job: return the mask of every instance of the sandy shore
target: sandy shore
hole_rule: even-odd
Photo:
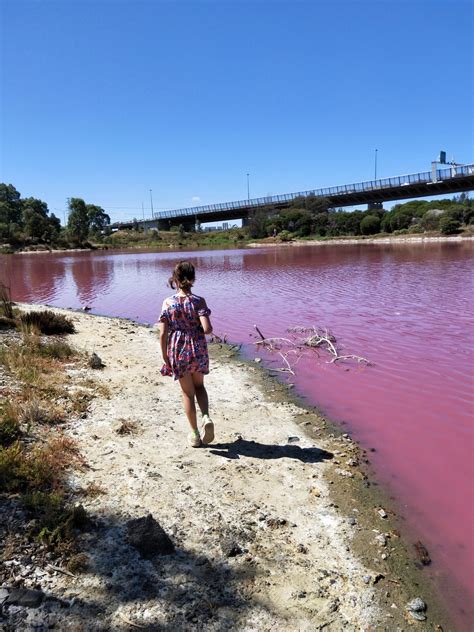
[[[452,235],[454,236],[431,236],[413,235],[405,236],[364,238],[354,239],[356,238],[317,240],[295,240],[287,242],[253,242],[246,245],[252,248],[279,246],[285,246],[289,247],[310,245],[315,246],[340,245],[379,244],[412,244],[439,243],[454,242],[458,243],[463,242],[470,243],[474,242],[474,236]]]
[[[187,427],[176,382],[161,376],[158,339],[154,330],[129,321],[56,310],[71,315],[78,332],[68,338],[78,349],[97,353],[106,365],[103,370],[81,369],[81,380],[90,375],[107,385],[110,398],[96,397],[86,415],[70,424],[66,431],[78,441],[88,466],[74,474],[74,487],[100,486],[103,493],[81,500],[95,527],[81,536],[80,547],[90,558],[89,571],[72,576],[57,572],[43,578],[42,590],[69,601],[70,608],[56,615],[56,629],[93,631],[146,629],[152,631],[198,630],[291,631],[295,630],[396,631],[419,625],[426,630],[450,630],[436,605],[426,580],[400,538],[391,510],[370,484],[364,454],[348,436],[339,434],[322,417],[290,400],[287,389],[269,377],[259,367],[242,362],[229,347],[211,344],[211,371],[207,381],[217,441],[207,448],[193,449],[187,446]],[[174,542],[176,553],[144,560],[127,539],[126,521],[152,514]],[[428,604],[427,621],[418,624],[406,610],[407,601],[419,596]],[[136,428],[129,434],[118,434],[124,420]]]

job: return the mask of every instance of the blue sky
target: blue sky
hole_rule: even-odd
[[[374,150],[378,147],[378,173],[380,177],[427,170],[441,148],[460,162],[473,162],[473,59],[472,55],[473,13],[471,2],[459,0],[291,1],[251,0],[189,1],[95,0],[0,0],[2,11],[2,160],[0,180],[13,183],[23,196],[41,197],[61,217],[68,197],[81,197],[106,209],[113,219],[141,216],[141,203],[149,214],[151,187],[155,210],[246,198],[246,172],[250,173],[250,197],[309,189],[371,179],[374,172]]]

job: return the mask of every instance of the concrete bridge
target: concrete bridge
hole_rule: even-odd
[[[155,213],[153,218],[142,220],[133,220],[112,224],[111,228],[126,229],[138,225],[145,230],[153,228],[164,230],[183,224],[185,230],[193,230],[197,221],[202,223],[242,219],[244,224],[250,215],[258,209],[281,209],[288,208],[294,199],[300,197],[314,196],[327,198],[330,202],[330,206],[335,208],[365,204],[382,204],[388,201],[462,192],[474,190],[474,164],[467,165],[452,165],[430,171],[332,187],[266,197],[178,209]]]

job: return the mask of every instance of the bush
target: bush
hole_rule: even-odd
[[[68,318],[62,314],[58,314],[50,310],[43,311],[32,311],[21,314],[20,319],[21,323],[28,329],[35,329],[46,335],[69,334],[75,333],[75,328],[73,322]]]
[[[424,231],[423,227],[419,224],[413,224],[408,230],[409,233],[412,234],[419,234],[424,233]]]
[[[20,427],[18,410],[11,403],[7,403],[0,408],[0,446],[6,447],[13,443],[21,434]]]
[[[363,235],[370,235],[378,233],[380,229],[380,220],[378,216],[374,215],[367,215],[361,220],[360,225],[360,230]]]
[[[288,242],[292,240],[292,237],[288,230],[282,230],[278,235],[278,239],[283,242]]]
[[[448,214],[441,216],[439,223],[439,229],[442,234],[446,235],[450,235],[458,233],[461,226],[461,222]]]

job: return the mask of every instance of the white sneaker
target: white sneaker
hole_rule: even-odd
[[[189,445],[194,448],[197,448],[201,446],[201,439],[199,435],[193,431],[189,433],[188,437]]]
[[[214,439],[214,424],[210,419],[208,415],[203,415],[202,419],[201,434],[201,439],[204,444],[210,444]]]

